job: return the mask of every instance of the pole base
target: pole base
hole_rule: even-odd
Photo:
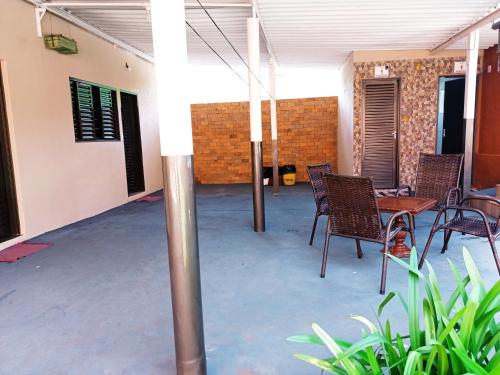
[[[262,142],[251,142],[252,166],[253,199],[254,227],[254,232],[265,232],[265,219],[264,196],[263,176],[262,159]]]

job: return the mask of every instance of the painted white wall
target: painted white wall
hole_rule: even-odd
[[[0,244],[0,250],[12,244],[97,214],[137,198],[128,196],[127,190],[123,142],[102,142],[76,143],[74,138],[69,77],[73,77],[138,93],[146,193],[161,189],[161,166],[153,65],[54,16],[47,13],[43,21],[43,33],[62,33],[78,40],[79,53],[75,55],[64,55],[45,49],[43,42],[36,34],[33,6],[24,1],[14,0],[0,0],[0,54],[5,90],[21,224],[22,237]],[[131,72],[125,68],[126,62],[132,68]]]
[[[191,64],[188,82],[191,104],[200,103],[214,103],[225,102],[248,101],[249,94],[248,87],[237,75],[226,66],[221,63],[220,65],[211,65]],[[339,92],[339,70],[333,67],[317,66],[306,67],[280,66],[277,71],[276,83],[277,99],[285,99],[330,96],[337,96]],[[261,67],[260,80],[267,90],[261,89],[261,96],[264,101],[268,99],[269,76],[268,63],[262,62]],[[245,66],[233,64],[234,68],[242,78],[246,80],[248,74]]]
[[[339,122],[337,130],[337,149],[338,171],[339,174],[348,175],[353,175],[353,102],[354,98],[353,85],[353,54],[351,54],[343,65],[340,70],[340,91],[338,99],[338,106]]]

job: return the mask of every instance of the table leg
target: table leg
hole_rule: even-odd
[[[399,258],[409,257],[411,253],[411,249],[405,245],[405,239],[408,233],[403,229],[396,235],[394,239],[395,243],[389,250],[391,254]],[[395,226],[400,227],[406,227],[404,220],[401,216],[397,217],[395,222]]]

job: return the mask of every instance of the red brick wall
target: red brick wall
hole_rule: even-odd
[[[201,184],[247,183],[251,181],[249,113],[248,102],[235,102],[233,103],[198,104],[191,106],[193,129],[195,178]],[[297,168],[297,181],[307,181],[305,166],[330,161],[336,170],[336,140],[338,116],[337,111],[337,97],[277,100],[279,164],[295,164]],[[262,109],[264,166],[272,166],[269,101],[263,101]]]
[[[500,57],[497,53],[497,45],[486,50],[483,59],[483,68],[480,76],[477,115],[475,131],[475,143],[473,165],[473,187],[482,188],[492,187],[500,183],[500,73],[498,70],[498,60]],[[488,72],[488,66],[491,66],[491,72]]]

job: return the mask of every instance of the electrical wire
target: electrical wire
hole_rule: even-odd
[[[267,93],[271,99],[274,99],[268,89],[263,85],[258,76],[254,73],[238,51],[225,34],[216,22],[212,17],[208,11],[203,5],[200,0],[196,0],[200,6],[220,33],[224,38],[247,68],[249,73],[256,79],[259,84]]]
[[[234,74],[238,76],[248,87],[250,85],[249,84],[232,66],[214,49],[201,35],[188,21],[185,21],[186,25],[197,35],[199,39],[203,41],[212,52],[230,69],[232,70]]]

